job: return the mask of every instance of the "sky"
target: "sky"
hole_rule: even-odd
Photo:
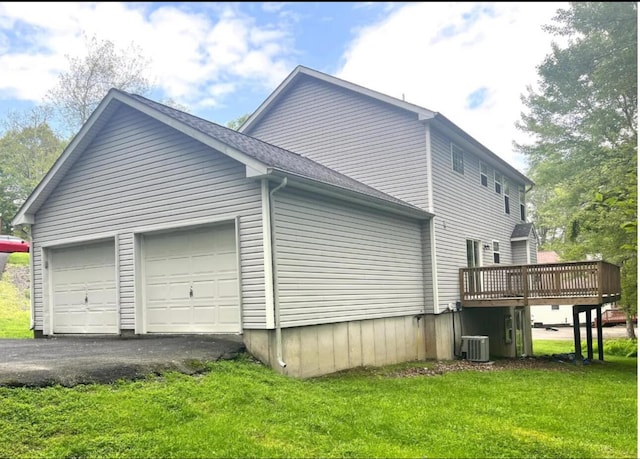
[[[149,97],[157,101],[170,99],[187,108],[190,113],[223,125],[255,110],[298,64],[309,67],[440,113],[519,170],[526,171],[526,160],[514,151],[513,142],[530,142],[515,126],[523,109],[520,96],[538,81],[536,68],[550,52],[553,37],[542,29],[566,3],[386,2],[269,2],[265,3],[151,2],[84,2],[64,3],[0,2],[0,121],[13,111],[21,111],[42,103],[48,91],[56,85],[58,75],[68,69],[69,57],[79,57],[86,51],[84,36],[113,41],[119,49],[136,46],[149,62],[147,76],[153,84]]]

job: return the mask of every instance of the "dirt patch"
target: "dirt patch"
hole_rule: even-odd
[[[472,371],[485,372],[520,369],[539,369],[555,371],[568,371],[576,366],[569,363],[564,363],[550,357],[533,357],[522,359],[503,359],[487,362],[474,362],[465,360],[445,361],[439,361],[424,367],[406,368],[392,374],[392,376],[397,377],[436,376],[451,372],[466,371]]]
[[[10,265],[6,265],[3,275],[3,279],[7,280],[11,283],[18,289],[19,293],[27,298],[29,297],[30,282],[29,267],[27,266]]]

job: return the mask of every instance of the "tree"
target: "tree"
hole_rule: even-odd
[[[51,114],[50,108],[37,107],[23,114],[12,113],[5,122],[5,133],[0,139],[0,213],[2,217],[2,232],[8,234],[11,230],[10,223],[17,209],[28,197],[47,172],[64,149],[66,144],[51,128],[49,122]]]
[[[528,159],[531,176],[537,185],[534,201],[536,215],[541,218],[547,248],[555,249],[566,259],[578,259],[590,255],[597,255],[622,266],[623,292],[621,305],[629,317],[637,313],[637,266],[637,4],[630,2],[574,2],[566,9],[560,9],[546,30],[567,42],[567,46],[552,44],[552,51],[538,67],[539,88],[529,87],[522,100],[527,112],[522,113],[517,127],[534,136],[534,142],[516,146]]]
[[[85,38],[87,56],[79,57],[66,56],[69,62],[69,69],[59,75],[58,84],[47,94],[47,98],[59,113],[64,121],[66,127],[71,133],[75,133],[84,124],[111,87],[140,94],[144,94],[148,92],[150,84],[145,75],[149,62],[142,54],[139,48],[132,43],[127,49],[117,49],[113,42],[108,40],[98,40],[95,36],[91,38]]]
[[[234,120],[227,122],[226,127],[237,131],[246,121],[249,117],[251,115],[247,113],[241,116]]]

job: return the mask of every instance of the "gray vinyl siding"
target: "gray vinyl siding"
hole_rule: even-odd
[[[39,248],[43,244],[107,233],[117,234],[119,245],[119,273],[121,320],[121,329],[133,329],[135,317],[134,230],[155,225],[183,225],[193,219],[240,218],[240,254],[242,269],[243,327],[248,328],[264,328],[265,322],[263,251],[260,184],[245,177],[244,165],[133,109],[121,107],[90,144],[37,213],[33,233],[34,244],[35,306],[36,329],[41,330],[43,326],[43,300],[42,296],[43,268]]]
[[[493,265],[492,241],[497,240],[500,246],[500,264],[512,264],[511,235],[516,224],[520,223],[518,203],[517,184],[510,180],[511,213],[506,215],[503,195],[495,192],[493,179],[494,169],[489,166],[489,182],[487,187],[481,185],[479,158],[464,148],[464,174],[453,171],[450,142],[446,135],[432,128],[433,197],[434,202],[438,283],[439,302],[441,309],[451,302],[459,301],[459,268],[467,267],[466,252],[466,239],[481,241],[482,259],[483,267]],[[488,251],[482,247],[486,244],[490,245]]]
[[[300,154],[384,192],[421,208],[427,209],[427,177],[425,132],[424,125],[417,119],[417,115],[336,86],[310,78],[301,78],[287,93],[247,134]]]
[[[537,240],[534,231],[532,231],[529,236],[530,263],[532,264],[536,264],[538,263],[537,258]]]
[[[424,301],[422,239],[420,222],[402,218],[314,196],[304,192],[286,188],[275,195],[276,254],[278,293],[282,326],[288,327],[408,315],[424,312]]]
[[[528,264],[527,257],[527,241],[515,241],[511,243],[512,254],[512,258],[513,264],[518,265]]]

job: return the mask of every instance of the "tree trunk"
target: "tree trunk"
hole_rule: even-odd
[[[626,321],[627,337],[631,339],[636,339],[636,336],[634,328],[634,324],[632,318],[630,318],[628,313],[625,313],[626,317]]]

